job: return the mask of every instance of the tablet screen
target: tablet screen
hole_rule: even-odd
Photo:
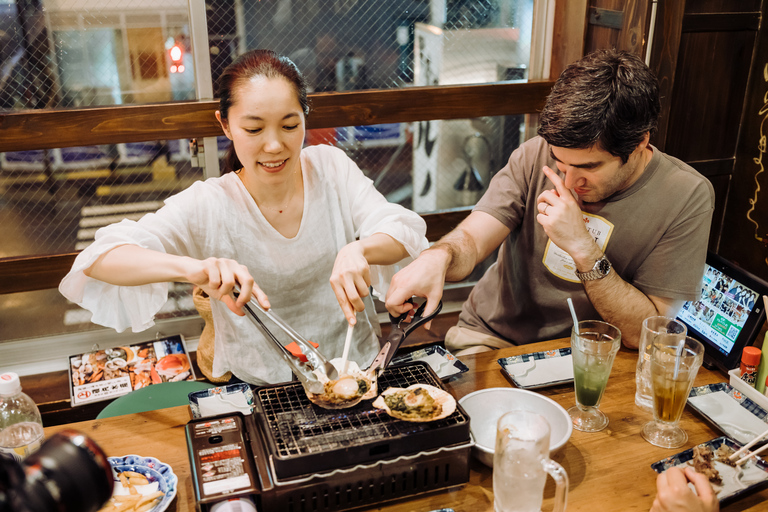
[[[760,296],[758,292],[739,282],[714,267],[706,264],[701,295],[698,300],[686,302],[678,315],[679,319],[706,338],[718,351],[727,356],[733,351],[734,345],[746,323]]]

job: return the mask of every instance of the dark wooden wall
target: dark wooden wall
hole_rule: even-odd
[[[768,34],[766,25],[768,10],[765,2],[761,8],[762,27],[759,33],[747,89],[745,108],[740,131],[730,190],[725,209],[724,227],[718,249],[718,253],[768,281],[768,173],[765,169],[768,159],[765,155],[768,132]]]

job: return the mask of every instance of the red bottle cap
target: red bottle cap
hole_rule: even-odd
[[[743,352],[741,362],[747,365],[752,366],[756,366],[759,364],[761,356],[761,350],[756,347],[748,346],[743,349]]]

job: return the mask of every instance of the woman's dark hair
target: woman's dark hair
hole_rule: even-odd
[[[584,57],[564,70],[556,82],[540,115],[538,132],[549,144],[557,147],[583,149],[596,145],[612,155],[621,158],[624,164],[647,133],[655,131],[660,113],[659,87],[657,78],[640,58],[627,52],[612,50],[599,50]]]
[[[310,107],[307,92],[307,84],[304,77],[293,62],[287,57],[279,56],[276,52],[269,50],[252,50],[241,55],[224,70],[217,83],[217,93],[220,99],[219,111],[222,119],[228,119],[228,112],[233,103],[234,91],[245,82],[255,77],[276,78],[284,78],[292,84],[303,112],[307,117]],[[225,159],[225,168],[221,174],[241,169],[242,165],[235,152],[234,145],[230,142],[227,155]]]

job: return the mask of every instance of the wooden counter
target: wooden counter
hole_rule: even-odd
[[[570,481],[567,511],[648,511],[655,495],[656,474],[649,466],[654,462],[720,435],[686,407],[680,425],[688,433],[689,441],[685,446],[674,450],[658,448],[641,439],[640,430],[653,417],[634,405],[635,384],[634,375],[637,353],[623,348],[618,353],[600,408],[609,417],[610,423],[606,429],[597,433],[574,432],[565,447],[553,458],[567,470]],[[76,423],[45,428],[48,436],[64,428],[75,428],[92,437],[111,456],[134,454],[155,457],[171,465],[180,481],[177,497],[168,510],[179,512],[195,511],[194,492],[186,448],[184,426],[189,419],[188,407],[181,406],[138,414]],[[492,470],[473,459],[471,465],[470,482],[463,486],[392,504],[375,509],[387,512],[425,512],[446,507],[452,508],[457,512],[489,512],[493,511]],[[446,384],[457,399],[475,390],[493,387],[512,387],[502,374],[496,360],[501,357],[570,346],[568,339],[547,342],[501,350],[460,358],[471,370]],[[764,510],[768,497],[768,489],[721,509],[725,512]],[[566,385],[538,390],[567,408],[574,404],[574,391],[572,385]],[[696,378],[695,386],[726,381],[726,375],[702,368]],[[544,510],[551,510],[554,487],[549,477],[545,493]]]

